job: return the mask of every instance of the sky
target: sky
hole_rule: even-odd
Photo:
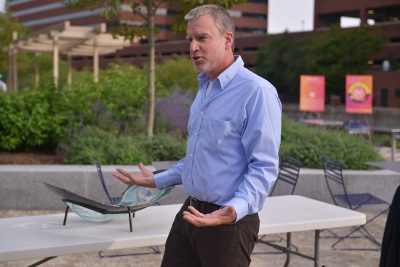
[[[268,3],[269,14],[268,15],[268,34],[281,33],[287,30],[288,32],[309,31],[313,30],[314,18],[314,0],[269,0]]]
[[[0,12],[4,12],[4,10],[5,0],[0,0]]]

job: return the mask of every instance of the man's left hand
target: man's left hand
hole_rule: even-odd
[[[190,223],[198,227],[214,226],[231,223],[236,220],[236,212],[233,206],[226,206],[220,209],[208,214],[204,214],[200,212],[193,207],[189,206],[187,211],[183,211],[183,218]]]

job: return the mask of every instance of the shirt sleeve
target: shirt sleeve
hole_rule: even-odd
[[[157,188],[160,189],[180,184],[182,184],[181,174],[184,164],[185,158],[183,158],[174,165],[169,169],[166,171],[154,175],[154,181],[156,185]]]
[[[271,187],[277,177],[279,166],[279,149],[281,138],[281,122],[282,110],[281,103],[278,97],[275,88],[260,88],[251,96],[249,101],[246,106],[246,117],[241,139],[248,164],[248,168],[243,181],[240,185],[234,197],[224,205],[229,205],[234,207],[237,215],[236,222],[247,215],[259,212],[262,208]]]

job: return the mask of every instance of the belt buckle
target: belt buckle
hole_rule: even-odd
[[[194,204],[193,206],[194,202],[199,202],[199,200],[195,198],[190,196],[189,199],[189,205],[193,207],[194,207]]]

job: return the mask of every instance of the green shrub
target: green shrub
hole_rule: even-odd
[[[381,156],[377,153],[372,145],[364,138],[350,135],[344,132],[336,131],[331,131],[321,128],[314,127],[296,123],[284,118],[283,120],[282,141],[280,151],[280,156],[291,156],[301,161],[304,167],[313,168],[322,168],[322,156],[328,156],[334,159],[344,162],[344,168],[351,169],[367,169],[365,162],[370,161],[382,160]]]
[[[59,104],[59,95],[49,88],[45,90],[33,90],[25,92],[14,92],[0,95],[0,149],[9,151],[14,150],[28,150],[32,148],[43,146],[51,147],[55,148],[56,141],[64,132],[63,124],[65,120],[64,114],[57,112]]]
[[[189,59],[181,57],[183,58],[171,59],[167,60],[157,65],[156,70],[156,77],[160,84],[164,87],[170,92],[172,92],[178,89],[181,90],[190,90],[197,93],[197,83],[198,85],[197,74],[195,70],[194,70],[192,62]]]
[[[176,140],[169,136],[165,135],[157,135],[152,138],[148,138],[143,136],[121,136],[117,138],[110,133],[100,129],[92,127],[87,127],[79,134],[75,136],[68,144],[64,145],[63,153],[65,158],[65,163],[76,164],[92,164],[94,155],[103,164],[137,164],[141,162],[149,165],[152,161],[169,160],[178,160],[185,156],[185,140]]]
[[[139,72],[131,66],[112,66],[104,73],[99,83],[95,83],[88,77],[75,82],[72,88],[63,87],[55,88],[50,80],[42,81],[39,87],[26,91],[17,91],[5,94],[0,93],[0,150],[22,150],[29,151],[44,146],[53,149],[61,142],[65,141],[69,136],[79,132],[84,126],[96,126],[118,134],[124,132],[137,132],[142,114],[142,108],[145,102],[146,88],[146,76],[134,74]]]

